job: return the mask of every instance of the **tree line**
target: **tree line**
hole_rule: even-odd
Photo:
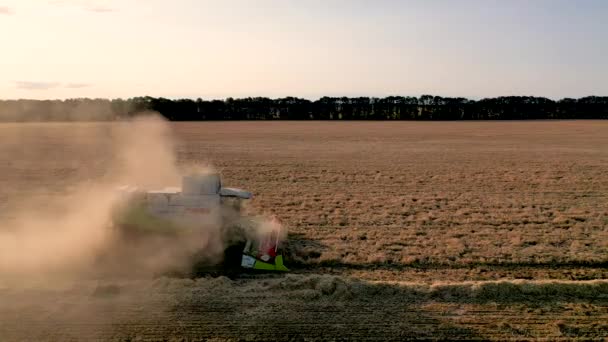
[[[294,97],[272,99],[264,97],[228,98],[224,100],[178,99],[157,98],[148,96],[125,99],[94,99],[82,98],[62,100],[0,100],[0,121],[105,121],[125,119],[147,111],[155,111],[172,121],[235,120],[517,120],[540,119],[608,119],[608,97],[590,96],[576,99],[566,98],[556,101],[542,97],[520,96],[508,96],[475,100],[427,95],[416,97],[392,96],[382,98],[370,97],[323,97],[315,101]]]

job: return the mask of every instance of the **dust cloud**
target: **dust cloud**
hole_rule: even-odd
[[[116,189],[126,184],[146,189],[180,186],[181,174],[176,162],[175,145],[170,126],[158,114],[146,113],[131,121],[112,123],[70,124],[10,124],[2,127],[2,159],[10,166],[6,173],[14,176],[4,180],[4,186],[11,189],[7,203],[0,207],[0,277],[5,283],[11,279],[20,283],[28,279],[61,280],[90,276],[99,278],[111,274],[146,276],[155,276],[170,268],[184,268],[190,256],[202,247],[213,261],[221,260],[222,240],[218,238],[217,230],[204,230],[194,236],[169,239],[153,237],[135,246],[121,241],[120,232],[111,225],[112,215],[125,199]],[[29,183],[25,174],[16,174],[16,169],[36,171]],[[73,167],[68,173],[62,165],[71,163]],[[38,184],[37,178],[45,178],[45,182]]]

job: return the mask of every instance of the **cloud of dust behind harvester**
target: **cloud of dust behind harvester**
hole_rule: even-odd
[[[84,133],[77,131],[81,128],[66,125],[64,134],[68,144],[78,144],[77,138],[83,134],[93,134],[96,148],[103,146],[100,154],[113,156],[102,166],[105,171],[102,175],[92,175],[70,182],[70,191],[60,195],[54,194],[47,196],[44,202],[25,199],[11,210],[11,219],[2,218],[0,229],[0,278],[43,276],[77,275],[86,270],[90,270],[101,250],[113,248],[114,234],[109,227],[112,212],[120,200],[116,189],[118,185],[129,184],[144,188],[150,188],[179,185],[181,176],[177,166],[173,140],[169,126],[159,115],[149,114],[127,122],[90,124]],[[162,245],[163,241],[156,241],[153,247],[128,251],[128,260],[114,262],[113,268],[127,267],[128,262],[138,258],[137,270],[123,270],[129,272],[157,272],[162,267],[169,267],[176,263],[183,262],[187,254],[207,244],[210,256],[216,257],[222,250],[221,242],[208,231],[194,239],[186,239],[173,246]],[[33,145],[23,140],[23,134],[14,134],[10,145],[21,146],[5,158],[18,161],[22,156],[22,149],[28,149],[28,157],[42,157],[43,152],[38,156],[36,149],[43,146],[43,142]],[[13,129],[21,129],[17,123]]]

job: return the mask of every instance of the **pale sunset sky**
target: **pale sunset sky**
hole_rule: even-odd
[[[43,99],[82,97],[127,97],[148,95],[165,97],[216,98],[255,96],[281,97],[288,95],[315,99],[321,96],[380,96],[395,95],[418,96],[422,94],[476,98],[506,95],[530,95],[554,98],[608,94],[608,1],[594,0],[477,0],[411,0],[171,0],[0,0],[0,99],[28,98]]]

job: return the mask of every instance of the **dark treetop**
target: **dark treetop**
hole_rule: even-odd
[[[148,96],[125,99],[91,99],[83,98],[63,100],[0,100],[0,121],[99,121],[123,119],[145,111],[157,111],[171,121],[232,120],[516,120],[539,119],[608,119],[608,97],[589,96],[577,99],[567,98],[556,101],[544,97],[512,96],[475,100],[424,95],[419,97],[390,96],[385,98],[363,97],[323,97],[314,101],[293,97],[273,99],[262,97],[218,100],[153,98]]]

